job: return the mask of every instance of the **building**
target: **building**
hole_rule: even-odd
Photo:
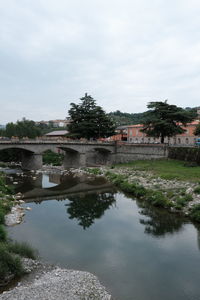
[[[194,131],[199,122],[198,120],[197,120],[190,123],[185,127],[183,128],[186,130],[183,134],[177,135],[173,137],[168,138],[168,137],[165,138],[164,142],[169,144],[170,145],[194,145],[195,143],[196,136],[194,135]],[[144,126],[142,124],[139,124],[135,125],[128,125],[127,128],[127,141],[130,143],[160,143],[160,138],[148,137],[147,137],[145,133],[141,132],[142,127]]]
[[[36,124],[39,125],[44,125],[54,128],[63,128],[67,127],[68,124],[69,126],[70,120],[69,116],[68,118],[64,119],[66,120],[59,119],[46,121],[42,120],[43,121],[37,121]]]
[[[57,139],[55,140],[60,139],[64,139],[68,138],[65,136],[69,133],[68,132],[67,130],[59,130],[57,131],[53,131],[49,133],[45,134],[44,138],[49,139]]]

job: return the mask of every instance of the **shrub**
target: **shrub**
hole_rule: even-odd
[[[198,205],[194,205],[191,210],[190,213],[190,215],[191,219],[197,222],[200,222],[200,204],[196,204]]]
[[[13,242],[15,243],[10,243],[8,244],[8,248],[9,252],[16,253],[14,254],[19,254],[20,256],[29,258],[34,259],[36,259],[36,251],[29,246],[28,244],[24,242],[21,243],[17,242]]]
[[[183,197],[185,200],[185,201],[189,202],[193,200],[193,198],[191,194],[187,194]]]
[[[1,210],[1,207],[0,209],[0,224],[3,224],[5,219],[5,215],[4,211]]]
[[[2,282],[6,281],[7,278],[12,275],[17,276],[19,276],[23,274],[23,268],[20,259],[21,258],[15,257],[9,253],[8,249],[6,244],[1,243],[0,246],[0,281]]]
[[[186,194],[186,195],[182,197],[178,197],[176,200],[175,208],[179,210],[183,208],[183,207],[187,205],[187,203],[193,200],[193,199],[192,195],[188,194]]]
[[[98,168],[89,168],[85,169],[88,173],[96,175],[101,175],[102,173],[100,169]]]
[[[194,189],[194,193],[199,194],[200,194],[200,186],[199,186]]]
[[[2,242],[6,241],[7,237],[7,234],[4,227],[2,226],[4,225],[0,225],[0,242]]]
[[[170,207],[172,206],[172,202],[167,199],[164,194],[160,191],[148,190],[147,194],[147,198],[152,205],[159,207]]]
[[[62,165],[63,159],[64,159],[64,155],[63,154],[55,153],[50,150],[48,150],[43,153],[43,163],[46,164],[51,164],[55,166],[58,165],[56,166]]]

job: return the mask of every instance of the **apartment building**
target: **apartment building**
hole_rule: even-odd
[[[173,137],[166,137],[164,142],[169,144],[170,145],[194,145],[195,143],[196,136],[194,134],[195,129],[197,124],[199,124],[199,120],[197,120],[187,124],[187,126],[183,128],[186,130],[183,134],[177,135]],[[160,138],[148,137],[147,137],[145,133],[141,132],[142,127],[144,126],[142,124],[139,124],[135,125],[128,125],[127,128],[127,141],[130,143],[160,143]]]

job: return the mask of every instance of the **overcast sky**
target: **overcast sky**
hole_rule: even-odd
[[[79,98],[86,92],[97,100],[97,104],[102,106],[107,112],[118,110],[132,113],[145,111],[148,101],[161,101],[168,99],[169,104],[175,104],[182,107],[192,107],[200,105],[200,0],[48,0],[0,0],[0,125],[24,117],[35,120],[45,120],[61,118],[65,118],[71,102],[79,102]]]

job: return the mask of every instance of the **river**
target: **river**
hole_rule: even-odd
[[[32,211],[27,211],[23,223],[17,226],[9,228],[9,234],[13,239],[30,243],[34,248],[38,249],[41,259],[46,262],[56,264],[68,268],[88,271],[97,275],[101,282],[113,296],[117,300],[200,300],[200,237],[199,228],[185,219],[162,210],[153,208],[115,189],[103,179],[95,180],[85,180],[71,176],[61,176],[57,174],[40,174],[36,175],[29,173],[23,175],[19,173],[11,179],[17,182],[15,189],[24,193],[26,202],[25,206],[29,206]]]

